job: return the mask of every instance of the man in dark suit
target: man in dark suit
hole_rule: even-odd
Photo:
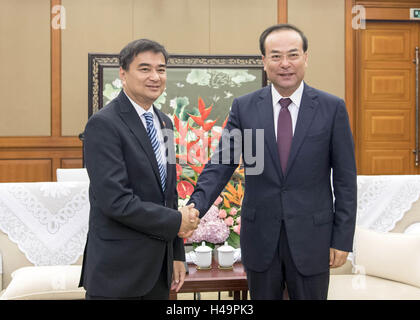
[[[292,24],[274,25],[265,30],[260,37],[260,46],[265,71],[272,84],[257,91],[235,99],[218,150],[202,172],[190,200],[200,212],[200,217],[204,215],[227,183],[238,164],[233,158],[238,151],[242,152],[245,169],[245,193],[242,205],[240,239],[243,263],[245,267],[252,299],[282,299],[285,286],[291,299],[327,299],[330,268],[338,267],[345,263],[348,253],[352,248],[355,225],[357,191],[354,146],[347,113],[343,99],[310,87],[303,80],[307,63],[307,40],[303,33]],[[242,143],[236,141],[232,130],[242,132]],[[259,139],[258,130],[264,130],[263,138]],[[249,157],[250,149],[257,158]],[[226,158],[226,150],[231,157]]]
[[[183,284],[186,270],[184,265],[185,255],[182,237],[190,236],[199,223],[198,212],[193,207],[177,209],[176,175],[173,136],[167,134],[173,127],[170,119],[156,108],[152,104],[164,92],[166,81],[166,66],[168,55],[163,46],[151,40],[141,39],[130,43],[120,52],[120,76],[124,88],[117,97],[90,118],[85,128],[84,153],[87,171],[90,179],[89,198],[90,202],[89,231],[84,256],[80,286],[85,286],[87,299],[168,299],[170,286],[178,291]]]

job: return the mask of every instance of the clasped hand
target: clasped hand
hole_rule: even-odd
[[[200,220],[198,217],[199,216],[199,212],[198,210],[194,208],[194,204],[193,203],[179,209],[182,215],[182,219],[180,228],[178,234],[178,236],[182,238],[189,238],[198,227]]]

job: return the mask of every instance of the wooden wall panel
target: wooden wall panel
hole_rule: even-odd
[[[88,117],[88,53],[98,52],[105,53],[119,53],[123,46],[133,39],[133,20],[143,20],[143,17],[133,10],[134,0],[60,0],[65,8],[68,16],[66,27],[62,32],[61,42],[62,46],[62,55],[61,64],[62,68],[61,123],[61,135],[66,136],[77,136],[84,130]],[[167,30],[167,21],[153,16],[154,23],[166,26],[161,33]],[[143,25],[143,31],[154,30],[154,25]],[[162,1],[152,1],[158,5]],[[175,11],[171,13],[176,18]]]
[[[210,28],[209,32],[210,40],[210,54],[261,54],[259,48],[259,38],[261,33],[268,27],[277,23],[278,19],[277,1],[271,0],[261,0],[257,1],[253,0],[212,0],[210,3]]]
[[[49,0],[18,0],[0,0],[0,67],[1,71],[0,82],[0,136],[50,136],[50,94],[51,90],[50,81],[51,69],[50,65]]]
[[[62,158],[61,160],[61,164],[60,168],[82,168],[83,166],[83,160],[79,158]]]
[[[363,164],[364,168],[363,169],[373,175],[400,174],[408,174],[411,169],[409,165],[412,155],[410,151],[404,150],[368,150],[365,155],[366,159]]]
[[[11,160],[4,159],[0,159],[0,182],[27,182],[48,181],[52,181],[52,163],[51,159],[9,159]]]
[[[410,89],[411,82],[413,78],[412,70],[408,69],[405,64],[404,69],[398,69],[394,70],[389,68],[389,64],[381,68],[375,69],[371,66],[372,69],[365,69],[364,72],[365,85],[363,89],[363,102],[371,104],[379,103],[381,107],[391,106],[393,108],[398,107],[400,108],[405,107],[409,107],[412,101],[410,98],[413,94]]]
[[[158,1],[154,0],[133,0],[133,18],[133,29],[132,40],[140,38],[150,38],[162,43],[170,53],[183,54],[210,54],[210,48],[210,6],[211,0],[162,0]],[[232,1],[225,1],[226,4]]]
[[[392,141],[396,141],[409,143],[411,131],[410,114],[409,110],[393,111],[395,110],[367,110],[365,114],[366,118],[365,127],[366,125],[366,133],[365,140],[370,141],[377,142],[381,141],[385,142]]]
[[[0,148],[0,161],[2,164],[2,168],[0,171],[0,182],[13,182],[56,181],[56,172],[57,168],[75,168],[82,167],[82,152],[81,148],[40,148]]]
[[[308,39],[308,66],[305,76],[305,80],[309,85],[331,93],[341,98],[345,97],[345,78],[344,74],[345,66],[344,60],[345,54],[345,46],[344,1],[338,0],[300,0],[298,1],[288,1],[288,22],[294,24],[302,30]]]

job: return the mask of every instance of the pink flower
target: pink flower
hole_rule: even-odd
[[[236,220],[236,222],[239,226],[241,223],[241,217],[237,217]]]
[[[237,209],[236,208],[232,208],[229,213],[230,215],[235,216],[237,213]]]
[[[223,200],[224,199],[220,196],[219,196],[214,203],[215,206],[218,206]]]
[[[219,212],[219,218],[224,219],[227,217],[227,214],[225,210],[223,209],[222,208]]]
[[[227,226],[232,226],[234,223],[234,221],[232,217],[229,217],[224,220],[224,221]]]
[[[229,227],[225,224],[223,220],[218,217],[219,211],[216,206],[212,206],[209,210],[204,216],[201,220],[199,225],[190,238],[187,239],[187,243],[205,241],[216,244],[219,243],[224,243],[229,236],[230,232]]]
[[[239,235],[240,235],[240,225],[235,226],[233,227],[233,231]]]

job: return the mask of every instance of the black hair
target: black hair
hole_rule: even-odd
[[[298,28],[295,26],[291,24],[278,24],[270,27],[263,31],[259,39],[260,50],[263,56],[265,56],[265,41],[268,35],[272,33],[273,32],[281,30],[291,30],[295,31],[299,34],[302,39],[303,45],[303,51],[306,52],[308,48],[308,41],[306,37],[302,31]]]
[[[139,39],[131,42],[126,45],[120,52],[119,57],[120,67],[125,70],[128,70],[131,63],[138,54],[142,52],[151,51],[155,53],[162,53],[165,59],[166,64],[169,56],[164,46],[152,40],[146,39]]]

